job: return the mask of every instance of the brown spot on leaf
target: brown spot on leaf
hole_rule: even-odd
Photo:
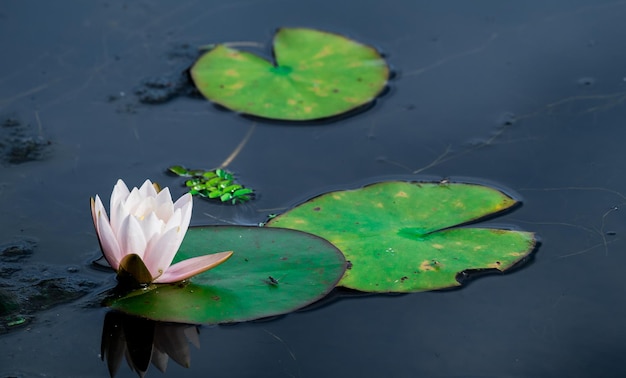
[[[436,271],[441,269],[442,268],[442,264],[436,260],[432,259],[434,260],[424,260],[420,265],[420,270],[423,271]]]

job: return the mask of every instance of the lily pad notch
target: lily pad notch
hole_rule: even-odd
[[[376,49],[335,33],[305,28],[279,28],[273,39],[273,55],[276,62],[271,62],[252,53],[240,51],[220,43],[199,58],[190,71],[192,79],[200,92],[210,101],[237,112],[263,118],[288,121],[312,121],[336,116],[359,108],[372,102],[386,87],[390,71],[386,61]]]
[[[338,285],[365,292],[416,292],[460,286],[457,275],[465,271],[495,269],[501,271],[507,270],[525,258],[534,250],[536,243],[535,235],[531,232],[470,226],[466,225],[510,209],[519,202],[497,189],[480,185],[460,183],[438,183],[389,181],[374,184],[357,189],[331,192],[316,197],[268,221],[267,226],[296,229],[320,236],[331,242],[343,252],[350,264]]]

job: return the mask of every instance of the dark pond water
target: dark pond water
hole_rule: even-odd
[[[624,376],[626,372],[626,285],[623,278],[626,261],[624,234],[626,110],[626,2],[586,0],[531,2],[469,1],[187,1],[94,2],[4,1],[0,5],[0,122],[2,165],[0,169],[0,244],[30,253],[3,258],[1,284],[25,297],[23,325],[13,325],[0,338],[0,377],[108,377],[108,372],[99,355],[101,330],[106,310],[94,305],[100,292],[115,283],[111,274],[90,267],[99,251],[89,212],[88,198],[99,192],[106,197],[118,177],[135,186],[150,178],[182,194],[181,180],[164,174],[164,168],[175,163],[207,168],[221,164],[245,135],[254,122],[186,95],[159,105],[142,104],[134,92],[146,78],[178,74],[189,62],[189,48],[218,41],[268,41],[278,26],[307,26],[343,33],[383,49],[397,73],[389,92],[370,110],[332,124],[299,126],[258,124],[249,142],[229,167],[261,195],[246,206],[220,206],[201,201],[195,203],[192,224],[257,223],[268,214],[330,189],[353,187],[382,178],[468,179],[508,188],[522,197],[524,206],[491,222],[538,232],[543,243],[529,264],[511,273],[478,278],[460,290],[397,296],[372,296],[338,300],[328,306],[266,322],[200,328],[200,349],[191,348],[191,368],[185,369],[170,361],[168,376],[269,377],[555,377]],[[124,364],[117,376],[135,376]],[[45,292],[42,298],[33,293],[33,284]],[[152,367],[149,376],[162,375]]]

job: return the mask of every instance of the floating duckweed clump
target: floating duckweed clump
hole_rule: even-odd
[[[234,204],[246,202],[252,199],[255,191],[242,185],[234,182],[233,174],[223,169],[206,170],[189,170],[181,166],[172,166],[167,169],[181,177],[190,177],[184,184],[189,188],[189,192],[193,195],[197,195],[206,198],[219,200],[222,202],[230,202]]]

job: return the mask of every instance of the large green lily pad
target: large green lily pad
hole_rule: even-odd
[[[274,36],[273,47],[274,63],[248,52],[235,50],[224,45],[218,45],[198,59],[191,70],[192,79],[200,92],[211,101],[238,112],[271,119],[304,121],[324,118],[341,114],[371,102],[384,88],[389,76],[389,67],[376,49],[336,34],[307,28],[280,28]]]
[[[330,243],[316,236],[294,230],[231,226],[190,227],[174,262],[213,252],[233,250],[235,254],[226,262],[202,274],[192,277],[189,283],[152,285],[148,289],[135,291],[121,298],[109,300],[108,305],[114,309],[130,314],[161,321],[210,324],[244,321],[288,313],[316,301],[333,289],[345,271],[346,263],[343,255]]]
[[[309,232],[329,240],[343,252],[349,262],[348,268],[339,285],[358,290],[372,292],[411,292],[438,289],[460,285],[456,277],[460,272],[477,269],[489,269],[506,270],[532,252],[536,243],[533,233],[501,229],[475,228],[450,228],[508,209],[517,203],[514,199],[495,189],[478,185],[458,183],[420,183],[392,181],[375,184],[358,189],[332,192],[316,197],[269,221],[267,226],[289,228]]]

